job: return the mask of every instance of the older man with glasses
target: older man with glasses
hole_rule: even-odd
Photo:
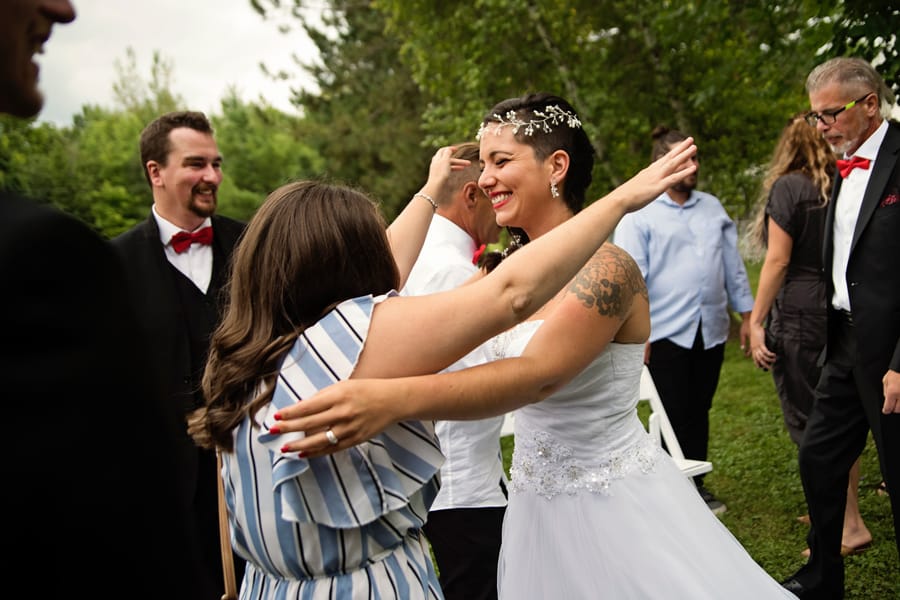
[[[900,528],[898,524],[900,487],[900,270],[895,263],[900,251],[900,127],[885,121],[880,110],[892,103],[893,95],[872,65],[859,58],[835,58],[816,67],[808,76],[806,85],[812,110],[806,120],[817,127],[833,150],[843,155],[827,212],[823,261],[827,278],[829,310],[825,361],[799,453],[800,471],[811,520],[808,542],[811,552],[808,563],[782,584],[800,598],[835,599],[843,598],[844,576],[841,542],[849,469],[864,448],[871,429],[892,506],[896,539],[900,550]],[[885,576],[897,577],[898,570],[895,564]]]
[[[811,126],[815,127],[820,121],[826,126],[834,125],[839,115],[843,112],[854,107],[859,103],[871,96],[873,92],[868,92],[863,96],[835,110],[826,110],[820,113],[812,112],[808,113],[805,117],[806,122]]]

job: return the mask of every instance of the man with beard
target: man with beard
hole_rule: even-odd
[[[685,456],[692,459],[707,460],[709,434],[709,412],[717,386],[730,326],[730,308],[741,315],[740,339],[742,350],[749,347],[749,319],[753,306],[753,298],[744,264],[738,250],[736,226],[715,196],[696,190],[697,176],[696,172],[665,192],[644,209],[623,218],[616,230],[615,242],[633,256],[646,280],[650,300],[651,332],[645,355],[645,360]],[[665,154],[669,148],[687,137],[683,133],[659,126],[653,133],[653,161]],[[706,488],[701,475],[694,478],[698,491],[713,512],[720,515],[727,507]]]
[[[885,119],[894,103],[894,95],[876,69],[863,58],[837,57],[816,66],[805,80],[811,111],[806,118],[841,158],[837,161],[838,172],[826,214],[823,261],[827,285],[828,318],[824,362],[799,454],[800,473],[812,523],[807,538],[811,553],[808,562],[782,584],[801,599],[837,600],[844,597],[844,555],[841,542],[850,467],[865,446],[871,430],[892,507],[895,538],[900,551],[900,510],[898,484],[900,480],[900,270],[895,263],[900,249],[900,126]],[[885,577],[897,577],[897,564],[886,569]]]
[[[175,112],[162,115],[144,129],[140,138],[141,161],[154,198],[149,218],[111,241],[125,263],[141,324],[150,340],[149,351],[165,400],[187,415],[205,403],[200,386],[210,338],[220,319],[220,290],[225,282],[232,252],[245,224],[216,214],[217,190],[222,180],[222,162],[208,118],[200,112]],[[199,600],[219,600],[224,590],[218,528],[216,453],[194,446],[185,426],[177,443],[182,469],[183,506],[193,517],[190,529],[202,554],[202,571],[195,574],[206,590]],[[237,582],[242,579],[243,561],[235,557]]]

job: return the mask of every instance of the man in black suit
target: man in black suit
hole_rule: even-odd
[[[6,426],[0,447],[6,518],[3,530],[4,571],[30,588],[29,596],[58,597],[81,594],[94,598],[197,598],[187,567],[193,559],[191,543],[184,534],[186,521],[178,506],[179,464],[173,448],[178,422],[154,391],[133,307],[126,292],[124,270],[109,244],[81,222],[61,212],[6,192],[0,192],[0,388]],[[38,67],[31,58],[49,38],[53,24],[71,22],[76,16],[68,0],[5,0],[0,3],[0,112],[25,119],[35,116],[44,102],[37,86]]]
[[[140,137],[141,160],[154,199],[149,218],[111,241],[126,264],[140,320],[150,340],[148,349],[163,389],[164,400],[181,413],[183,419],[205,402],[200,388],[210,337],[220,318],[220,292],[226,280],[231,253],[245,224],[216,214],[217,190],[222,180],[221,159],[207,116],[198,112],[175,112],[164,114],[146,126]],[[199,546],[203,564],[194,576],[208,588],[197,600],[218,600],[224,592],[218,526],[216,453],[197,447],[188,435],[184,419],[176,449],[182,468],[183,505],[192,517],[190,531]],[[236,575],[240,582],[244,562],[235,556]]]
[[[800,470],[812,525],[808,537],[811,553],[808,563],[782,584],[801,598],[838,599],[843,597],[844,572],[840,546],[849,469],[864,447],[871,429],[893,510],[895,534],[900,551],[900,376],[900,269],[897,265],[900,249],[900,129],[883,119],[881,109],[892,105],[892,94],[876,71],[865,59],[837,57],[818,66],[809,74],[806,85],[812,111],[806,119],[818,128],[834,151],[843,156],[826,217],[824,260],[830,306],[825,362],[799,454]],[[896,564],[887,576],[898,577]]]

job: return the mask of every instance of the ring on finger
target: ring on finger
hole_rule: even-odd
[[[330,428],[325,431],[325,435],[330,445],[337,445],[339,442],[339,440],[331,428]]]

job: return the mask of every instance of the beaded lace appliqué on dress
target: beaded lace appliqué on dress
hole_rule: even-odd
[[[620,452],[614,453],[598,464],[585,465],[572,458],[572,450],[545,432],[538,432],[529,440],[518,439],[511,468],[510,491],[515,492],[531,491],[548,499],[563,493],[573,495],[582,492],[598,493],[610,496],[611,483],[637,470],[645,473],[651,472],[662,450],[648,438],[630,445]]]
[[[611,495],[611,484],[633,472],[651,472],[663,450],[642,431],[622,447],[587,463],[576,458],[571,447],[567,446],[547,431],[537,431],[532,434],[521,432],[516,434],[509,489],[513,493],[530,491],[548,499],[561,494],[572,495],[583,492]],[[495,359],[507,358],[511,352],[514,330],[509,330],[492,339],[492,349]]]

